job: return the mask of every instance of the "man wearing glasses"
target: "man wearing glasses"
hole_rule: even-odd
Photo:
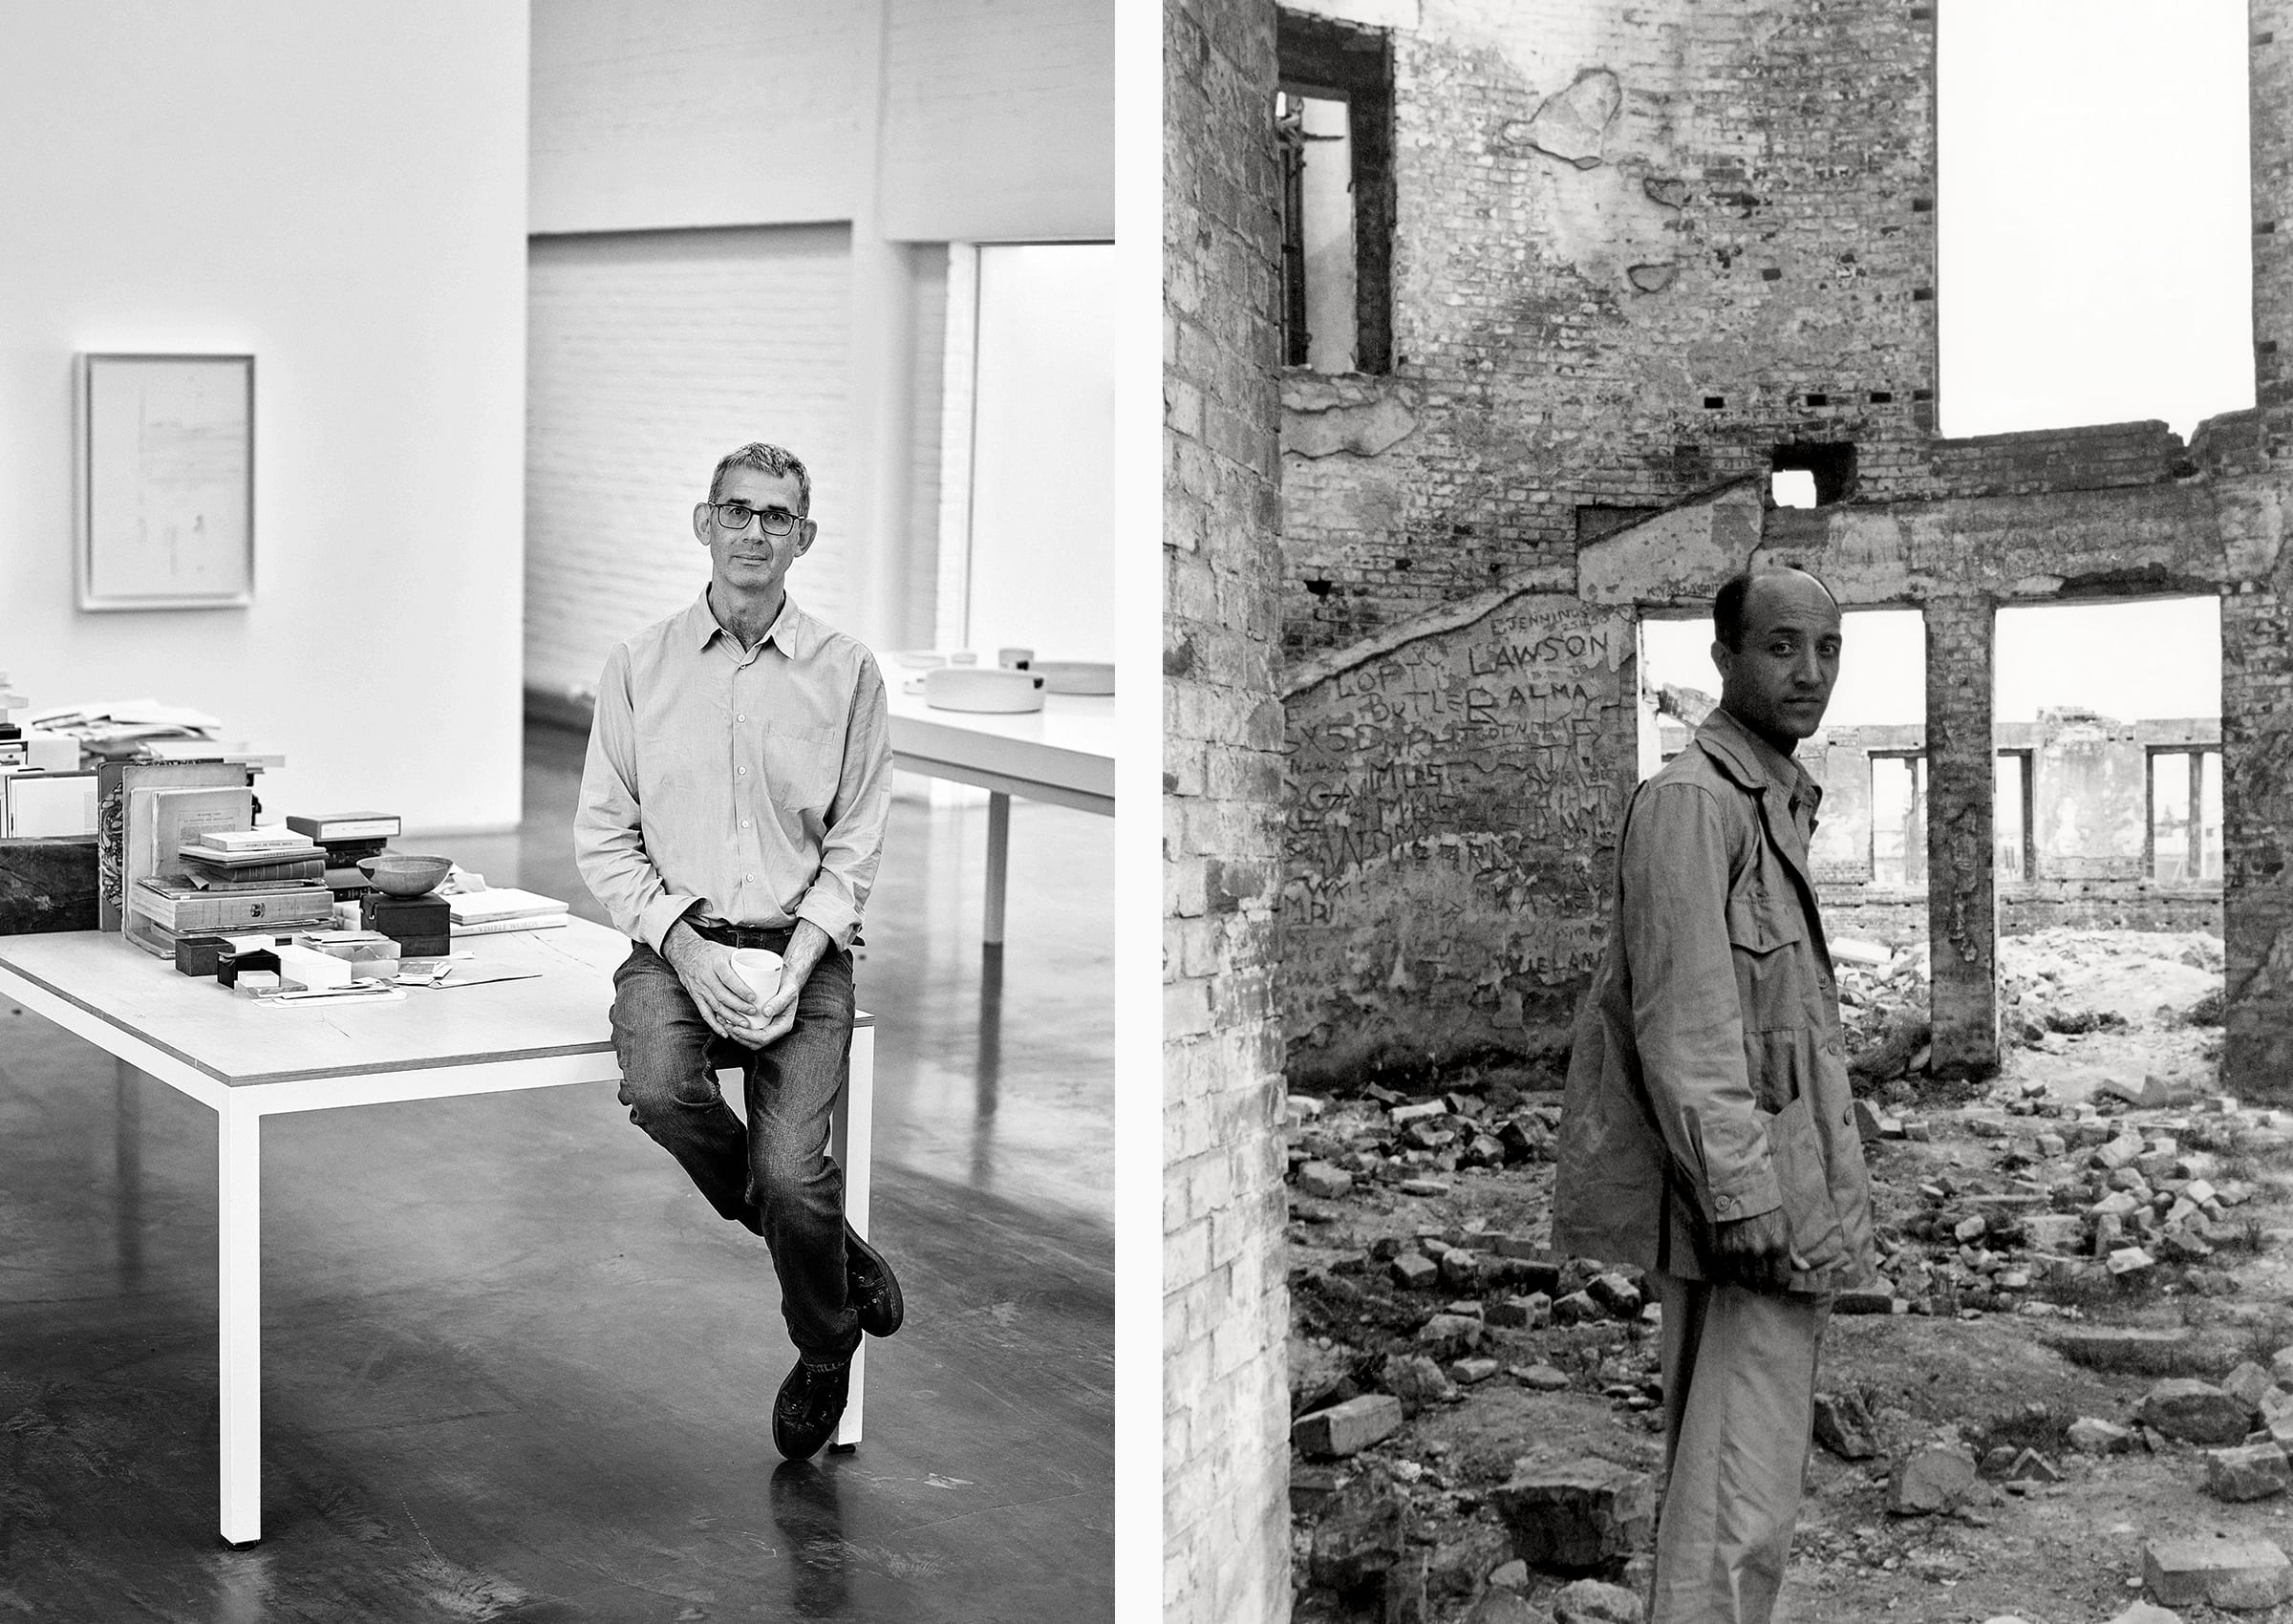
[[[782,1455],[805,1460],[832,1437],[846,1402],[850,1361],[864,1333],[889,1336],[902,1322],[902,1294],[888,1263],[843,1222],[843,1173],[826,1153],[832,1103],[845,1079],[855,1007],[850,951],[877,868],[889,808],[891,766],[885,684],[868,649],[804,614],[785,593],[787,569],[815,541],[807,470],[784,448],[754,442],[723,458],[692,522],[713,567],[699,600],[612,649],[601,676],[575,825],[576,860],[586,883],[633,946],[614,978],[613,1030],[630,1118],[675,1158],[719,1214],[763,1237],[782,1287],[783,1315],[799,1355],[773,1404],[773,1439]],[[778,988],[754,997],[734,960],[739,948],[766,948],[782,958]],[[738,1062],[743,1071],[747,1124],[722,1100],[714,1072]]]

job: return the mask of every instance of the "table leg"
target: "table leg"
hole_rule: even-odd
[[[221,1528],[222,1539],[235,1547],[250,1546],[261,1537],[260,1423],[260,1114],[253,1100],[234,1094],[225,1098],[218,1118]]]
[[[853,1031],[846,1093],[838,1118],[840,1130],[834,1149],[844,1173],[846,1216],[852,1229],[864,1238],[868,1236],[872,1150],[872,1098],[875,1028],[867,1025]],[[852,1361],[846,1405],[831,1448],[849,1451],[862,1441],[865,1398],[866,1338]]]
[[[983,942],[999,946],[1004,940],[1010,796],[1002,791],[991,791],[989,797]]]

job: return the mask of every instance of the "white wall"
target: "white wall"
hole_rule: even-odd
[[[611,644],[691,601],[709,578],[709,561],[689,524],[718,457],[750,440],[782,442],[806,461],[821,537],[789,576],[796,601],[832,625],[844,624],[853,608],[846,387],[848,232],[841,224],[536,239],[531,247],[526,684],[556,693],[593,685]]]
[[[1111,659],[1114,643],[1113,559],[1114,249],[1110,245],[990,246],[980,251],[968,644],[990,656],[1000,646],[1030,647],[1045,659]]]
[[[1113,0],[844,0],[824,7],[788,0],[537,0],[534,10],[532,229],[551,233],[850,220],[864,208],[863,188],[881,186],[881,235],[899,241],[1101,239],[1112,236]],[[879,73],[884,104],[879,174],[869,118]]]
[[[218,713],[235,735],[287,755],[287,769],[262,780],[267,812],[381,804],[430,830],[510,826],[520,815],[520,659],[527,15],[518,1],[401,0],[381,10],[268,0],[173,6],[120,0],[0,5],[0,666],[35,705],[147,694]],[[71,373],[77,351],[247,352],[256,355],[255,603],[246,609],[90,614],[73,607]]]

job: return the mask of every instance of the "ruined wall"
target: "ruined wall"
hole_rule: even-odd
[[[1480,0],[1424,0],[1417,26],[1393,31],[1397,114],[1393,375],[1330,382],[1293,373],[1285,385],[1285,639],[1297,651],[1341,647],[1426,605],[1482,590],[1511,570],[1572,556],[1580,508],[1659,507],[1768,465],[1776,442],[1854,440],[1863,488],[1885,492],[1905,475],[1922,478],[1934,391],[1932,9],[1888,0],[1732,0],[1627,8]],[[1339,450],[1361,423],[1370,443]]]
[[[1636,772],[1635,633],[1630,615],[1584,608],[1573,593],[1521,588],[1485,593],[1398,637],[1298,667],[1289,677],[1282,976],[1293,1083],[1447,1063],[1487,1051],[1514,1056],[1553,1050],[1598,952],[1619,815]]]
[[[1165,597],[1164,1618],[1188,1624],[1279,1624],[1289,1616],[1287,1389],[1281,1051],[1270,993],[1282,717],[1274,676],[1277,581],[1274,161],[1275,7],[1247,0],[1167,0],[1165,8]]]
[[[2293,481],[2293,0],[2251,0],[2250,114],[2257,419],[2221,451],[2243,474],[2224,506],[2226,538],[2239,579],[2222,605],[2224,714],[2225,1077],[2278,1100],[2293,1099],[2293,550],[2283,546],[2287,487]]]

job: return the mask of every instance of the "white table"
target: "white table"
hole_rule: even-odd
[[[561,930],[490,934],[463,940],[482,964],[539,969],[539,977],[459,989],[411,990],[402,1001],[269,1008],[176,970],[114,934],[90,931],[0,937],[0,994],[217,1111],[219,1162],[221,1533],[239,1547],[260,1539],[260,1123],[264,1115],[618,1079],[610,1025],[611,973],[630,950],[620,933],[576,917]],[[831,1147],[845,1170],[846,1218],[858,1233],[868,1234],[874,1020],[864,1012],[855,1020],[847,1091],[838,1103]],[[860,1442],[865,1355],[854,1357],[847,1407],[834,1445],[845,1449]]]
[[[895,767],[985,788],[990,792],[983,942],[1003,942],[1010,797],[1015,794],[1110,817],[1114,810],[1114,701],[1112,696],[1047,694],[1041,712],[1006,715],[945,711],[928,707],[921,695],[901,693],[902,681],[914,674],[887,662],[892,750]]]

